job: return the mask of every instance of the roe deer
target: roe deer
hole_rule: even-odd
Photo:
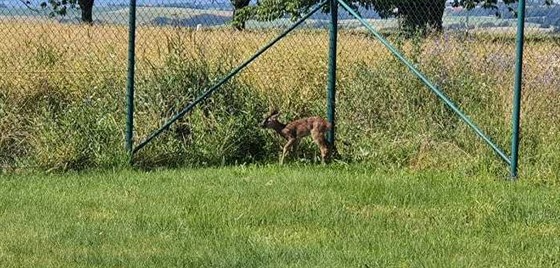
[[[271,111],[261,124],[261,127],[273,129],[284,138],[288,141],[284,146],[282,155],[279,163],[282,164],[285,157],[299,142],[301,138],[311,135],[313,140],[318,146],[320,150],[322,163],[323,161],[324,164],[330,152],[329,145],[325,137],[325,133],[332,128],[332,124],[320,117],[309,117],[296,120],[286,124],[284,124],[278,121],[279,111],[275,109]]]

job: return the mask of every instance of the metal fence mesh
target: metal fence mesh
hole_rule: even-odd
[[[51,5],[40,6],[42,1],[0,0],[0,128],[0,168],[5,169],[33,166],[52,168],[71,168],[112,165],[114,158],[124,158],[124,120],[128,41],[129,1],[94,1],[93,24],[83,25],[80,7],[68,7],[67,15],[53,14]],[[399,48],[431,79],[448,94],[506,148],[509,141],[510,106],[514,75],[517,1],[400,1],[365,1],[367,8],[353,2],[362,16]],[[233,28],[236,1],[220,0],[170,1],[146,0],[137,2],[136,55],[136,119],[135,140],[140,141],[195,97],[249,57],[293,23],[290,12],[269,15],[267,21],[258,16],[245,19],[243,31]],[[419,119],[426,109],[416,103],[429,102],[430,95],[352,15],[340,8],[339,17],[338,72],[340,127],[342,137],[356,142],[346,152],[357,160],[383,154],[366,142],[358,146],[359,140],[375,139],[379,134],[363,134],[378,128],[405,128],[410,121]],[[243,85],[264,96],[265,106],[277,105],[287,110],[288,117],[324,113],[328,62],[329,18],[328,9],[323,8],[230,82]],[[552,1],[527,1],[525,67],[526,124],[545,129],[532,114],[553,114],[542,106],[554,106],[558,101],[541,95],[557,96],[560,67],[559,33],[560,29],[560,5]],[[475,146],[466,150],[464,142],[450,137],[467,129],[443,119],[450,114],[441,107],[426,116],[442,116],[425,128],[456,128],[455,132],[446,132],[445,140],[471,155],[479,149]],[[403,162],[412,165],[424,156],[417,150]],[[276,1],[287,10],[290,2],[299,7],[314,1]],[[275,1],[250,1],[247,8],[257,8]],[[414,143],[410,147],[421,147],[436,134]],[[189,143],[183,141],[182,157],[190,150]],[[152,158],[158,164],[169,160],[169,156]],[[394,106],[403,102],[411,105],[401,109]],[[394,113],[408,113],[404,121]],[[478,90],[467,92],[460,89],[474,87]],[[267,13],[265,8],[252,14]],[[178,124],[196,124],[188,120]],[[164,147],[156,155],[170,148]]]

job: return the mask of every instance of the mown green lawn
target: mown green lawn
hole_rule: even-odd
[[[384,172],[353,166],[272,166],[169,170],[153,172],[124,171],[55,175],[13,175],[0,177],[0,267],[72,267],[92,266],[143,267],[381,267],[393,266],[406,267],[455,267],[460,266],[547,267],[560,265],[560,189],[554,185],[539,184],[528,179],[513,183],[494,177],[422,172]]]

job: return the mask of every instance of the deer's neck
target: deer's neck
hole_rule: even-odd
[[[278,134],[287,139],[287,138],[283,130],[286,126],[287,125],[277,121],[272,124],[271,128],[277,132]]]

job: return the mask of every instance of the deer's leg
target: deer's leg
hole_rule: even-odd
[[[280,160],[280,164],[283,164],[284,159],[288,154],[291,150],[293,146],[293,145],[297,143],[297,139],[293,138],[292,138],[288,140],[288,141],[283,148],[283,152],[282,156]]]
[[[290,152],[292,155],[292,156],[296,153],[297,153],[298,148],[300,141],[301,140],[297,139],[296,140],[292,145],[290,151]]]
[[[328,143],[325,138],[324,133],[317,131],[312,131],[311,135],[314,141],[318,146],[320,150],[322,163],[325,163],[329,153]]]

